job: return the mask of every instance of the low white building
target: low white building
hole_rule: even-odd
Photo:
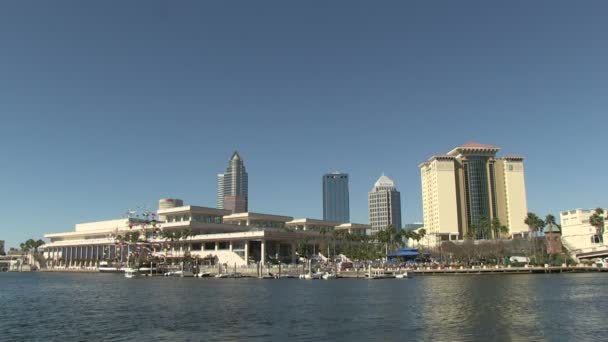
[[[595,209],[574,209],[560,212],[560,220],[562,228],[562,233],[561,237],[563,245],[573,254],[578,258],[591,258],[608,255],[608,221],[604,222],[605,226],[602,240],[596,233],[596,228],[590,224],[589,220],[591,215],[595,212]],[[606,218],[607,209],[604,209],[604,218]]]
[[[51,241],[45,245],[44,255],[52,267],[93,267],[99,260],[112,260],[124,262],[131,251],[133,245],[120,240],[124,236],[137,232],[149,242],[154,254],[167,258],[182,258],[187,251],[191,256],[203,258],[214,257],[221,263],[232,265],[246,265],[252,262],[266,263],[269,258],[286,263],[296,262],[296,245],[304,240],[312,250],[317,250],[321,239],[321,231],[329,232],[337,227],[348,228],[335,222],[312,219],[295,219],[285,216],[249,212],[232,214],[227,210],[195,206],[182,206],[158,209],[158,217],[165,219],[154,226],[148,223],[142,226],[143,219],[131,218],[76,224],[74,231],[58,233],[46,234],[45,237]],[[188,229],[192,235],[186,239],[172,240],[163,237],[163,233],[174,231],[182,231]],[[367,225],[350,224],[351,230],[370,229]]]

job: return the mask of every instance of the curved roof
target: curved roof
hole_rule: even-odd
[[[493,149],[499,149],[499,147],[497,146],[485,144],[482,144],[474,142],[468,142],[458,147],[472,148],[476,148]]]
[[[238,155],[238,151],[235,151],[232,156],[231,159],[232,160],[239,160],[241,159],[239,153]]]
[[[492,156],[496,154],[501,148],[493,145],[480,144],[473,142],[469,142],[454,148],[446,154],[453,156],[457,156],[463,154],[472,154],[474,155],[479,154],[488,156]]]

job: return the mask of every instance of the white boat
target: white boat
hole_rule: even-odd
[[[215,275],[216,278],[241,278],[242,276],[242,274],[237,272],[232,272],[234,273],[223,273]]]
[[[299,275],[299,279],[312,280],[322,279],[322,278],[324,274],[323,272],[315,272],[317,273],[307,272],[309,273],[301,274]]]
[[[608,267],[608,258],[600,258],[596,260],[596,264],[595,265],[600,268],[604,268]]]
[[[202,278],[209,277],[213,277],[213,275],[211,273],[207,272],[202,272],[204,273],[199,273],[194,276],[197,277]]]
[[[396,276],[391,274],[387,274],[382,272],[376,272],[376,273],[371,275],[369,278],[370,279],[386,279],[395,278]]]
[[[395,278],[395,275],[391,274],[386,274],[385,272],[377,270],[373,274],[371,270],[371,264],[368,269],[368,273],[367,275],[368,279],[384,279]]]
[[[333,273],[330,273],[326,272],[322,275],[322,279],[327,280],[332,280],[337,278],[337,275]]]
[[[404,273],[396,274],[395,277],[397,279],[401,279],[408,278],[409,276],[407,272],[402,272]]]
[[[312,263],[310,260],[308,263],[308,271],[307,273],[301,274],[299,275],[299,279],[304,279],[308,280],[317,279],[322,279],[322,277],[324,273],[319,271],[315,272],[317,273],[312,273]]]
[[[138,276],[139,275],[139,271],[138,269],[130,268],[126,268],[124,271],[125,277],[128,278],[134,278]]]
[[[168,276],[179,277],[194,277],[194,275],[192,271],[184,270],[178,270],[180,271],[167,272],[169,273]]]
[[[107,261],[101,261],[99,262],[98,271],[101,273],[116,273],[123,272],[125,271],[121,269],[116,267],[111,266]]]

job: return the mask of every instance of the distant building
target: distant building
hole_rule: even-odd
[[[385,228],[389,225],[393,225],[397,228],[401,227],[401,207],[400,194],[397,190],[393,181],[383,174],[377,181],[368,195],[369,218],[371,229],[370,233],[373,234]]]
[[[157,211],[158,216],[165,218],[160,223],[164,232],[180,232],[187,229],[193,234],[186,240],[171,240],[154,234],[155,229],[149,225],[143,226],[143,219],[129,218],[75,224],[73,231],[45,234],[49,241],[44,247],[43,254],[47,262],[47,267],[59,269],[81,269],[94,267],[101,261],[124,263],[128,258],[130,251],[119,237],[136,231],[150,243],[151,253],[166,258],[181,258],[188,253],[191,257],[206,258],[210,257],[220,264],[242,266],[254,263],[263,265],[269,260],[295,264],[299,257],[300,252],[310,255],[319,251],[323,240],[331,236],[333,229],[347,231],[352,234],[364,234],[370,226],[356,223],[341,223],[309,218],[294,218],[289,216],[249,212],[232,213],[228,210],[190,205],[175,207],[176,201],[158,201],[165,207]]]
[[[183,200],[179,199],[169,198],[164,198],[159,200],[159,210],[163,210],[183,206]],[[159,216],[159,221],[164,221],[166,218],[163,216]]]
[[[218,174],[217,177],[217,196],[216,207],[219,209],[223,209],[224,205],[224,174]]]
[[[554,224],[548,224],[543,230],[546,239],[547,253],[550,255],[556,255],[562,253],[562,245],[560,237],[561,233],[559,227]]]
[[[484,217],[489,220],[498,217],[502,224],[508,226],[510,235],[527,234],[528,228],[524,223],[527,214],[526,193],[524,177],[523,157],[511,155],[496,159],[496,154],[500,149],[499,147],[474,143],[469,143],[457,147],[446,154],[435,155],[419,165],[421,176],[424,226],[433,244],[443,241],[460,239],[468,235],[481,238],[480,231],[475,229]]]
[[[218,174],[217,183],[218,181],[217,194],[217,208],[229,210],[235,213],[248,211],[248,176],[243,161],[236,150],[229,161],[229,165],[224,174]]]
[[[594,214],[594,209],[578,209],[568,210],[560,212],[561,232],[561,240],[564,246],[573,254],[578,258],[590,258],[608,255],[608,224],[607,209],[604,209],[604,219],[605,217],[603,240],[598,236],[596,228],[590,224],[590,216]]]
[[[411,223],[409,224],[405,224],[403,228],[405,230],[412,230],[412,231],[423,227],[425,225],[422,223]]]
[[[346,231],[350,234],[357,235],[366,235],[369,230],[372,229],[370,225],[363,224],[349,223],[343,223],[343,224],[336,226],[335,229],[339,231],[341,230],[345,230]]]
[[[349,193],[348,174],[344,173],[334,172],[335,173],[325,174],[322,179],[323,195],[323,220],[343,223],[350,221],[349,208]]]
[[[0,240],[0,254],[4,255],[5,253],[5,242],[4,240]]]

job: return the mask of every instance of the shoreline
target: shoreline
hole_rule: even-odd
[[[603,268],[591,266],[551,266],[549,267],[513,267],[507,268],[503,267],[467,268],[420,269],[372,269],[372,274],[379,273],[390,275],[406,272],[410,276],[431,276],[454,275],[470,275],[501,274],[505,275],[514,274],[542,274],[565,273],[589,273],[608,272],[608,268]],[[106,273],[100,272],[96,269],[41,269],[32,272],[67,273]],[[338,278],[367,279],[367,271],[359,270],[361,271],[343,271],[338,273]],[[246,268],[236,270],[245,278],[258,278],[257,270]],[[276,269],[271,269],[271,274],[298,277],[301,272],[294,272],[294,270],[288,270],[279,273]],[[217,269],[208,273],[212,276],[218,274]],[[116,272],[115,273],[121,274],[124,272]],[[157,277],[163,275],[153,275]]]

